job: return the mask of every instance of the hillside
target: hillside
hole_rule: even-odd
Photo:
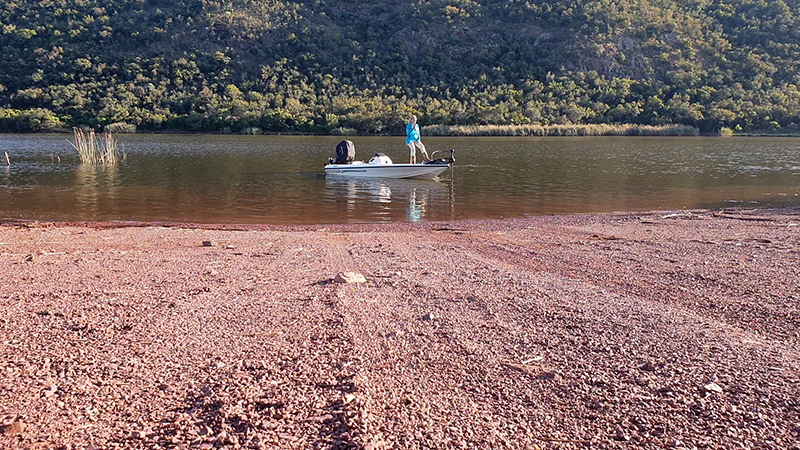
[[[686,124],[710,133],[724,127],[742,130],[798,131],[800,124],[800,1],[704,1],[638,0],[606,1],[436,0],[413,2],[318,0],[294,1],[244,0],[17,0],[0,6],[0,131],[32,131],[78,125],[116,129],[253,132],[318,132],[399,133],[410,112],[418,113],[422,124]]]

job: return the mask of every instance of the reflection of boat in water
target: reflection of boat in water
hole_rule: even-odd
[[[404,216],[405,220],[412,221],[427,220],[432,209],[448,211],[452,208],[452,193],[450,184],[435,181],[399,179],[373,178],[326,177],[325,182],[327,196],[343,207],[348,211],[348,215],[358,216],[365,214],[377,219],[396,220]]]
[[[454,150],[450,150],[450,157],[434,159],[418,164],[396,164],[389,157],[382,153],[377,153],[367,162],[354,160],[355,154],[355,149],[351,141],[343,141],[337,147],[337,159],[330,159],[324,167],[326,174],[333,175],[368,178],[433,179],[450,167],[454,161]]]

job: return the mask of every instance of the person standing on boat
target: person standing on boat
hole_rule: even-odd
[[[421,141],[419,128],[416,115],[412,115],[410,121],[406,127],[406,144],[410,150],[410,164],[416,164],[416,147],[419,147],[421,153],[424,161],[429,159],[424,145]]]

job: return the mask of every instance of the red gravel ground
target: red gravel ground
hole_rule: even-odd
[[[511,220],[440,223],[299,227],[113,227],[101,224],[7,224],[0,227],[0,449],[266,449],[623,448],[800,449],[800,211],[790,209],[535,217]],[[343,271],[363,274],[364,283],[335,282]]]

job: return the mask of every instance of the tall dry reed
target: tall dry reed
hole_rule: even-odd
[[[117,163],[120,157],[120,153],[118,149],[116,141],[109,132],[104,133],[98,138],[93,129],[85,131],[77,127],[73,128],[74,142],[70,143],[78,152],[82,163],[112,165]]]
[[[659,126],[641,125],[575,124],[577,125],[469,125],[459,126],[437,125],[424,127],[424,134],[431,136],[695,136],[699,134],[699,130],[695,127],[680,125],[663,125]]]

